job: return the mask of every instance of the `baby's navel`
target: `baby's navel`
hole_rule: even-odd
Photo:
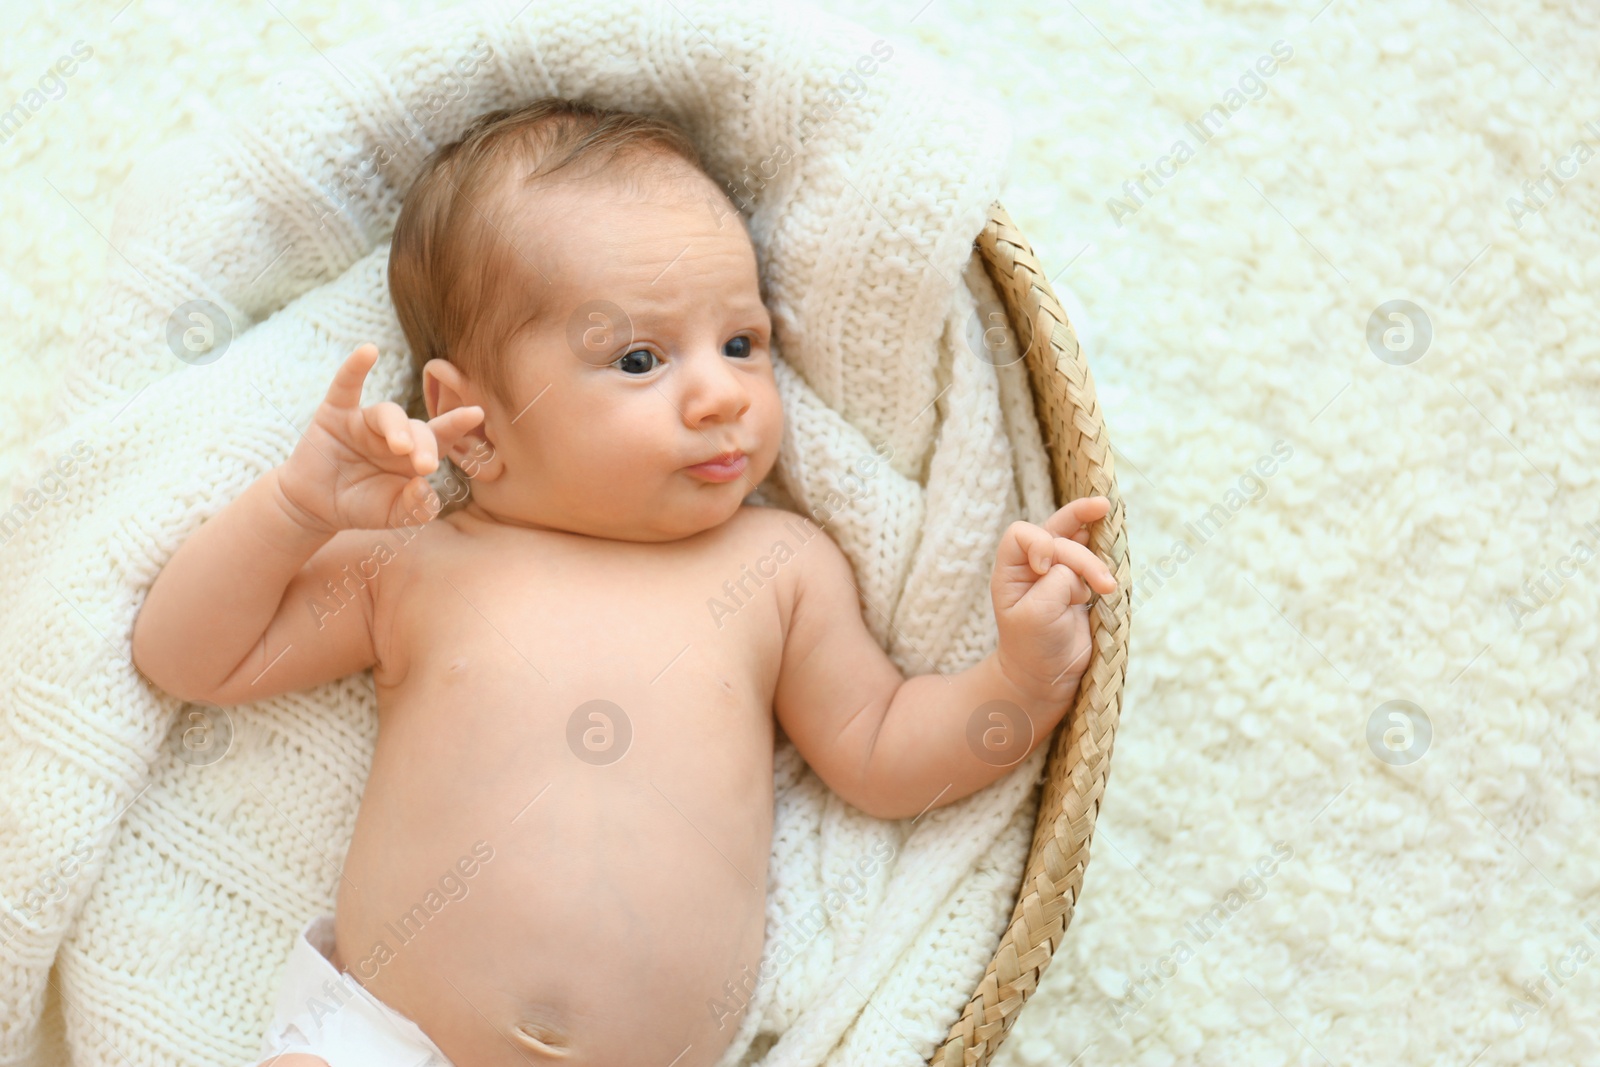
[[[567,1058],[570,1054],[565,1033],[545,1024],[523,1020],[513,1025],[512,1033],[519,1044],[537,1054],[553,1058]]]
[[[448,668],[451,673],[458,673],[464,671],[468,664],[466,656],[458,656],[451,660]]]

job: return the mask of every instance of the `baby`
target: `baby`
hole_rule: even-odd
[[[389,281],[397,313],[420,369],[426,422],[393,403],[360,404],[377,348],[364,343],[345,359],[290,456],[192,534],[157,577],[133,627],[133,659],[148,680],[183,701],[238,705],[372,669],[380,729],[331,918],[315,917],[297,939],[274,1027],[262,1045],[279,1067],[376,1063],[507,1067],[561,1060],[575,1067],[710,1067],[737,1030],[708,1009],[729,979],[761,965],[773,808],[774,719],[825,784],[858,809],[885,820],[912,817],[988,786],[1045,739],[1067,711],[1088,658],[1087,600],[1117,588],[1108,568],[1087,548],[1087,527],[1110,509],[1104,496],[1071,501],[1041,526],[1016,521],[1003,533],[991,581],[999,650],[961,674],[904,677],[866,630],[850,563],[824,530],[786,511],[743,503],[776,463],[783,420],[754,246],[740,217],[677,127],[646,117],[551,99],[479,117],[458,142],[435,151],[406,198],[390,248]],[[733,614],[713,618],[705,606],[746,563],[782,543],[788,561]],[[470,494],[448,513],[425,478],[446,457],[470,476]]]

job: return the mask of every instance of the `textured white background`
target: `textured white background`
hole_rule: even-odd
[[[1017,138],[1005,203],[1052,273],[1082,297],[1095,345],[1090,351],[1127,501],[1138,606],[1123,726],[1084,895],[1064,946],[1001,1053],[999,1064],[1599,1063],[1600,885],[1596,608],[1600,560],[1561,562],[1600,517],[1600,342],[1596,311],[1600,159],[1588,161],[1519,228],[1507,201],[1581,139],[1600,152],[1599,11],[1581,3],[1456,0],[1133,4],[1091,0],[998,7],[954,0],[826,0],[895,44],[935,51],[1009,106]],[[116,187],[141,153],[236,100],[273,69],[436,6],[430,3],[114,3],[0,6],[0,110],[8,109],[78,39],[95,52],[0,154],[0,478],[45,424],[48,398],[105,268]],[[1370,716],[1391,699],[1415,701],[1433,724],[1428,751],[1408,767],[1380,763],[1365,740]],[[1417,303],[1434,336],[1419,360],[1400,367],[1376,359],[1364,335],[1373,308],[1395,298]],[[1207,144],[1185,130],[1280,39],[1294,54]],[[1119,228],[1105,204],[1182,137],[1197,152]],[[1281,439],[1293,455],[1238,510],[1240,478]],[[1196,554],[1163,579],[1150,570],[1185,535]],[[1247,876],[1277,841],[1294,853],[1261,882]],[[1189,928],[1221,901],[1228,921],[1204,943]],[[1187,527],[1216,504],[1228,520],[1203,540]],[[1145,1004],[1117,1023],[1131,980],[1144,978]],[[1572,977],[1531,990],[1549,966]],[[1162,964],[1181,938],[1196,954]],[[1537,610],[1515,621],[1509,595]]]

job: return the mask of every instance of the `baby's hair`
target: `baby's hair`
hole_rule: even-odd
[[[404,199],[391,242],[387,284],[417,371],[431,358],[446,359],[503,403],[510,404],[508,374],[499,350],[512,333],[544,313],[536,295],[532,305],[497,299],[506,284],[543,284],[513,241],[527,226],[515,224],[501,191],[526,191],[569,165],[586,164],[596,177],[637,197],[642,176],[683,185],[684,162],[715,185],[689,135],[671,120],[557,98],[542,98],[518,107],[491,111],[477,116],[458,139],[431,153]]]

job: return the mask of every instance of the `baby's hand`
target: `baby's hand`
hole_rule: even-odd
[[[277,471],[285,509],[308,529],[331,535],[342,529],[380,529],[419,524],[432,518],[440,504],[423,476],[437,469],[440,453],[483,420],[482,407],[459,407],[427,422],[408,418],[400,405],[386,401],[363,408],[360,404],[362,384],[377,358],[377,347],[369,343],[358,346],[337,371],[325,397],[288,460]]]
[[[1104,517],[1110,510],[1109,500],[1101,495],[1070,501],[1041,525],[1016,521],[1007,530],[998,548],[991,589],[999,637],[998,659],[1005,674],[1016,686],[1047,700],[1066,700],[1074,690],[1088,662],[1090,646],[1087,607],[1091,588],[1105,596],[1117,588],[1109,569],[1087,546],[1089,524]]]

